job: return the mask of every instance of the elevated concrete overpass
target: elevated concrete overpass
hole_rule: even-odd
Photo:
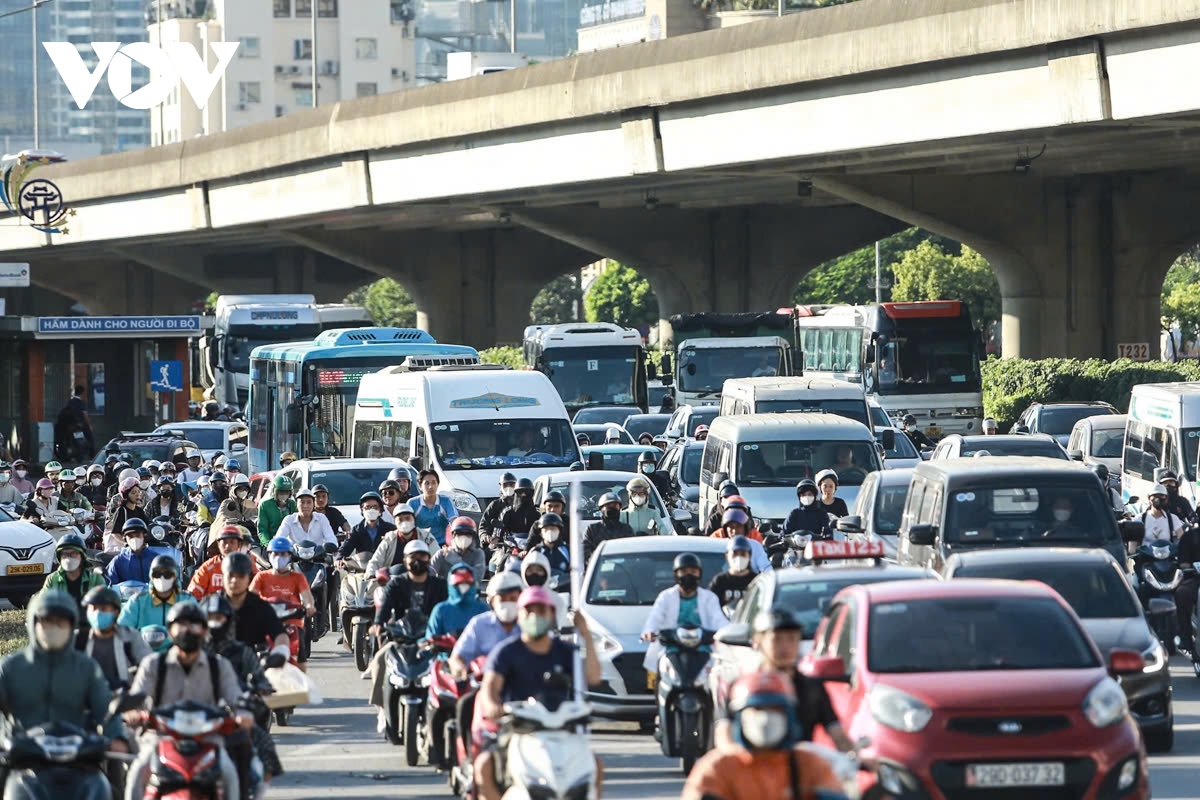
[[[1200,171],[1200,0],[863,0],[854,4],[567,59],[503,73],[357,100],[194,141],[45,168],[77,210],[69,236],[51,237],[0,222],[0,259],[33,261],[36,279],[85,296],[106,311],[129,310],[121,302],[168,304],[195,290],[305,289],[331,297],[375,274],[396,277],[414,293],[423,325],[442,338],[482,345],[518,338],[531,299],[546,281],[601,255],[619,258],[647,274],[659,296],[662,316],[694,310],[764,308],[788,303],[795,282],[819,262],[912,223],[959,239],[982,251],[998,270],[1003,299],[1006,354],[1114,355],[1117,342],[1157,342],[1160,282],[1175,255],[1200,238],[1200,220],[1189,213]],[[107,288],[107,264],[138,264],[159,283],[141,300]]]

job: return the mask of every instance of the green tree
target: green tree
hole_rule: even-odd
[[[415,303],[410,294],[395,280],[388,278],[381,278],[368,285],[354,291],[345,298],[344,302],[363,306],[377,325],[388,327],[416,327],[416,310]]]
[[[578,272],[556,278],[544,287],[533,300],[530,311],[530,322],[534,324],[553,324],[577,321],[576,308],[582,308]]]
[[[1176,260],[1167,274],[1162,288],[1162,321],[1165,329],[1177,323],[1185,340],[1195,340],[1200,333],[1200,261],[1194,253],[1190,251]]]
[[[659,314],[658,301],[648,281],[632,269],[610,260],[606,269],[590,286],[584,300],[586,317],[589,322],[611,322],[628,327],[656,323]]]
[[[794,296],[795,303],[803,305],[818,304],[867,304],[875,302],[875,291],[871,286],[875,273],[875,249],[872,245],[851,252],[817,266],[798,283]],[[884,280],[892,280],[891,265],[902,258],[904,253],[924,241],[932,241],[945,248],[958,248],[958,243],[917,228],[911,228],[880,240],[881,269]],[[891,299],[886,288],[883,293],[884,300]]]
[[[898,301],[911,301],[955,299],[965,301],[978,328],[983,327],[1000,318],[1001,308],[998,281],[989,263],[977,252],[964,245],[959,255],[950,255],[933,241],[925,241],[905,253],[899,262],[892,266],[896,281],[891,296]]]

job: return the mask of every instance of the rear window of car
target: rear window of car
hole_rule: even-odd
[[[586,603],[594,605],[651,606],[662,591],[674,585],[673,563],[678,551],[658,551],[653,552],[600,554],[586,591]],[[712,577],[725,570],[725,555],[721,552],[696,552],[702,563],[703,582],[707,583]]]
[[[877,576],[864,577],[859,575],[852,578],[833,576],[824,580],[782,582],[778,584],[772,608],[785,608],[792,611],[804,625],[804,639],[812,639],[816,629],[834,596],[843,588],[853,585],[863,585],[885,581],[908,579],[908,576],[897,576],[887,570],[880,570]]]
[[[1110,563],[1100,562],[1073,564],[1039,562],[1033,559],[1000,564],[965,565],[953,573],[955,578],[969,577],[1040,581],[1047,584],[1061,595],[1081,619],[1106,619],[1139,617],[1143,614],[1139,605],[1131,594],[1127,582]]]
[[[1065,435],[1070,433],[1077,421],[1093,416],[1114,414],[1114,410],[1101,406],[1084,406],[1082,407],[1070,407],[1044,408],[1038,416],[1038,431],[1055,435]]]
[[[1026,438],[1019,440],[995,441],[971,443],[964,442],[960,454],[963,458],[974,456],[977,452],[986,450],[988,454],[995,456],[1038,456],[1069,460],[1068,456],[1056,442],[1038,438]]]

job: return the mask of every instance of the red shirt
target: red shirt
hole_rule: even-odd
[[[254,578],[250,586],[250,591],[255,592],[266,601],[287,602],[297,605],[304,605],[300,594],[309,590],[309,585],[307,580],[301,572],[293,569],[281,575],[272,570],[260,572]]]

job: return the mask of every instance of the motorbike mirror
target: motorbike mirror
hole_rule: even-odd
[[[1083,461],[1084,455],[1082,450],[1077,449],[1067,450],[1070,459],[1076,461]]]
[[[697,527],[694,526],[687,529],[687,535],[692,536],[698,536],[702,535],[701,530]]]
[[[122,687],[111,699],[108,708],[108,719],[114,718],[118,715],[128,711],[140,708],[144,705],[146,697],[144,694],[133,694],[129,693],[127,688]]]
[[[264,666],[269,669],[273,669],[280,668],[287,663],[287,657],[280,653],[272,652],[266,655],[263,660]]]
[[[745,622],[731,622],[717,631],[714,638],[716,642],[731,646],[751,647],[751,626]]]
[[[338,546],[332,543],[326,542],[324,546],[324,549],[327,554],[335,554],[338,550]]]
[[[409,465],[415,470],[420,471],[424,469],[424,459],[420,457],[413,457],[409,459]]]
[[[1127,543],[1134,543],[1141,542],[1144,537],[1144,524],[1139,520],[1123,520],[1119,525],[1123,541]]]
[[[842,658],[834,656],[824,656],[806,660],[801,667],[803,674],[813,679],[835,682],[847,682],[849,677],[846,671],[846,665]]]
[[[910,529],[908,536],[910,544],[920,546],[933,546],[937,537],[937,527],[930,524],[913,524]]]

